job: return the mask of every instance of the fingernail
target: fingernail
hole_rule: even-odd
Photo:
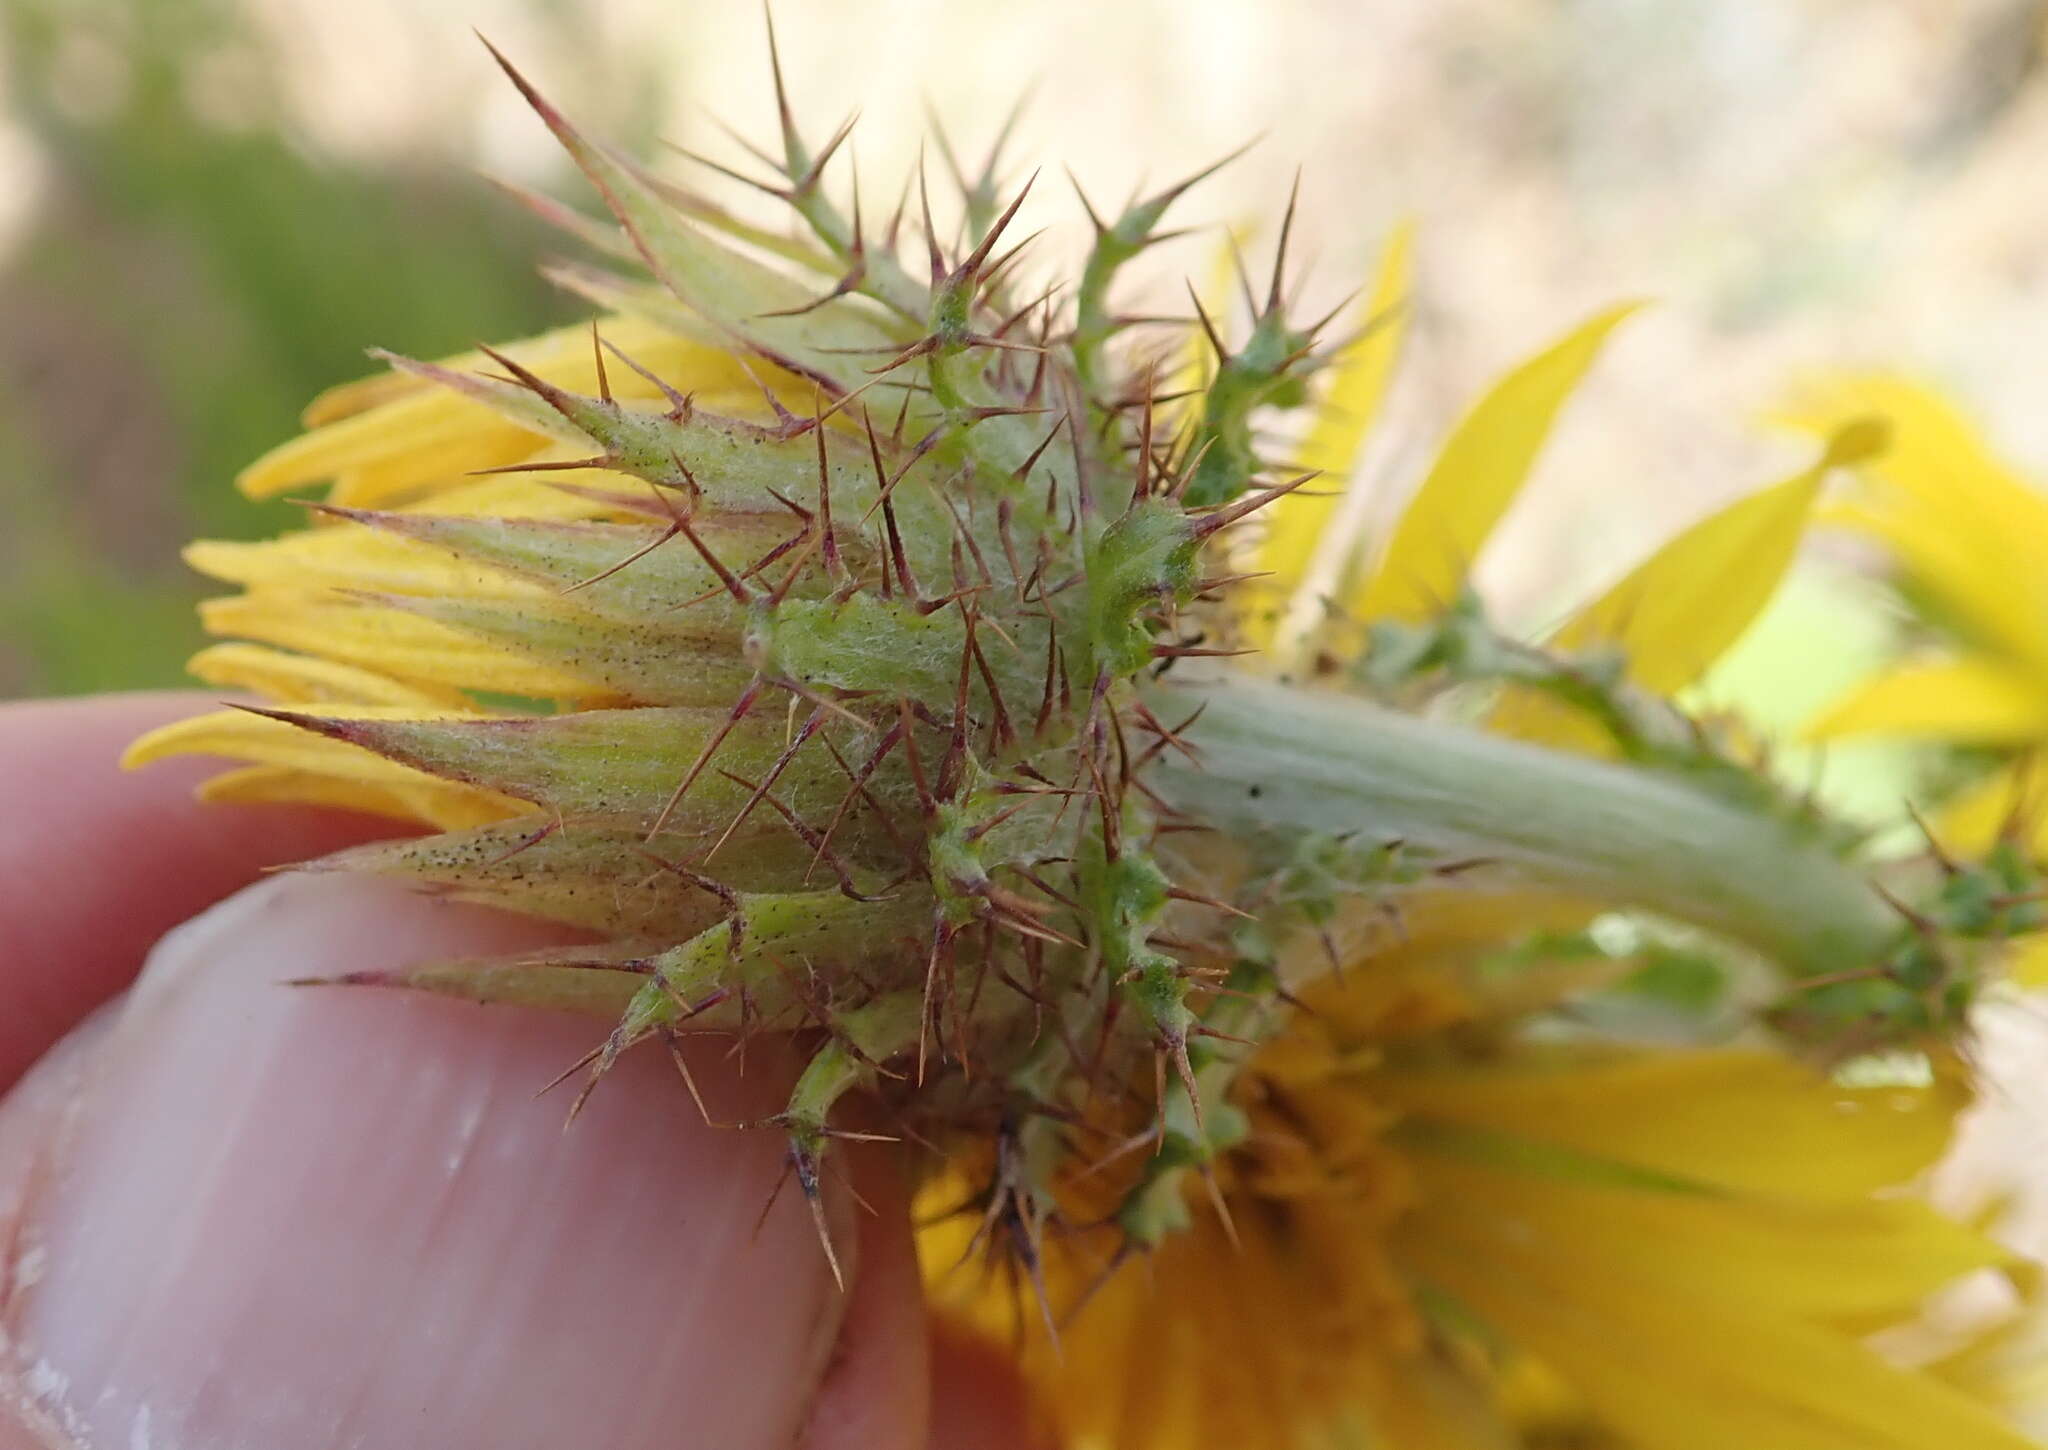
[[[14,1244],[14,1270],[1,1306],[22,1383],[83,1445],[131,1450],[316,1450],[385,1446],[781,1450],[802,1435],[849,1303],[831,1280],[806,1207],[792,1186],[760,1217],[785,1167],[778,1135],[706,1126],[663,1055],[631,1053],[564,1132],[565,1098],[534,1093],[597,1040],[599,1024],[373,989],[284,987],[285,980],[534,946],[539,927],[346,877],[284,877],[239,895],[164,941],[123,1014],[94,1049],[92,1073],[42,1157]],[[743,1077],[722,1043],[706,1043],[696,1062],[716,1112],[753,1119],[777,1108],[795,1067],[787,1050],[768,1040],[748,1048]],[[830,1216],[841,1259],[859,1273],[860,1212],[835,1192]]]

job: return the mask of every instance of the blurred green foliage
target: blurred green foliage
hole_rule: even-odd
[[[236,113],[253,124],[224,129],[195,106],[194,67],[236,24],[224,0],[0,0],[10,107],[52,160],[52,184],[23,241],[0,268],[0,696],[174,684],[199,636],[190,607],[205,589],[177,560],[178,546],[194,533],[245,538],[273,530],[290,515],[290,504],[250,505],[231,488],[236,469],[294,431],[300,407],[324,386],[367,372],[366,343],[430,357],[554,324],[575,314],[532,270],[549,239],[483,180],[451,169],[343,167],[293,144],[277,94],[236,95]],[[118,92],[85,112],[62,57],[82,39],[120,61]]]

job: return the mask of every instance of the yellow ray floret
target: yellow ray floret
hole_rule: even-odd
[[[1973,744],[2021,744],[2048,735],[2048,690],[2031,674],[1986,656],[1898,666],[1863,683],[1807,727],[1811,738],[1826,739],[1865,734],[1911,736]]]
[[[1416,1160],[1429,1197],[1497,1204],[1535,1235],[1566,1245],[1599,1240],[1600,1255],[1615,1272],[1746,1305],[1756,1313],[1848,1321],[1869,1315],[1911,1316],[1923,1300],[1967,1273],[2000,1265],[2007,1256],[1980,1234],[1942,1217],[1920,1199],[1898,1198],[1819,1203],[1800,1197],[1755,1195],[1673,1179],[1663,1191],[1620,1192],[1599,1173],[1619,1171],[1617,1161],[1511,1153],[1499,1142],[1447,1137]]]
[[[1632,304],[1607,309],[1503,378],[1459,423],[1399,521],[1377,567],[1352,602],[1352,611],[1361,618],[1414,622],[1430,618],[1456,599],[1483,545],[1525,481],[1562,406],[1588,370],[1611,331],[1637,308]]]
[[[1500,1203],[1448,1198],[1406,1245],[1418,1270],[1569,1377],[1595,1417],[1640,1450],[1723,1450],[1734,1445],[1802,1450],[2021,1450],[2032,1443],[1984,1406],[1928,1378],[1895,1369],[1836,1331],[1786,1314],[1767,1314],[1694,1284],[1644,1277],[1606,1259],[1595,1223],[1561,1237],[1538,1230],[1517,1214],[1512,1200]]]
[[[352,409],[350,396],[314,406],[316,416],[333,419],[266,454],[237,477],[238,486],[252,498],[271,497],[308,484],[341,477],[349,479],[345,503],[368,507],[424,487],[456,481],[471,471],[511,464],[531,456],[547,441],[510,423],[485,406],[440,387],[399,388],[384,383],[370,395],[381,400],[366,409]],[[698,378],[722,395],[759,393],[729,353],[708,347],[629,314],[604,319],[599,328],[604,339],[660,375]],[[508,353],[564,387],[594,392],[599,376],[589,326],[561,330]],[[658,397],[658,391],[636,372],[611,358],[605,374],[617,397],[641,399]],[[466,354],[445,364],[462,372],[494,367],[482,354]]]
[[[1558,631],[1551,643],[1568,652],[1603,646],[1615,648],[1627,659],[1630,678],[1644,689],[1670,696],[1693,684],[1711,663],[1736,642],[1777,591],[1791,565],[1828,471],[1873,457],[1884,445],[1883,428],[1867,420],[1854,420],[1836,431],[1813,466],[1782,482],[1736,501],[1681,532]]]
[[[299,655],[250,643],[226,642],[207,647],[188,662],[189,671],[204,682],[228,689],[247,690],[279,703],[388,706],[460,714],[471,714],[473,707],[460,691],[430,683],[400,682],[377,672],[310,655]]]
[[[1558,1409],[1586,1443],[1663,1450],[1754,1445],[1779,1450],[2014,1450],[2026,1442],[1978,1402],[1881,1360],[1856,1340],[1863,1324],[1909,1318],[1925,1295],[2008,1256],[1980,1236],[1889,1190],[1924,1171],[1943,1149],[1962,1091],[1946,1074],[1912,1087],[1847,1087],[1767,1052],[1511,1047],[1491,1062],[1434,1046],[1411,1053],[1398,1042],[1442,1043],[1441,988],[1428,961],[1354,963],[1347,987],[1317,995],[1317,1018],[1264,1048],[1240,1097],[1253,1131],[1215,1170],[1221,1206],[1191,1195],[1193,1226],[1157,1251],[1147,1273],[1097,1281],[1085,1244],[1048,1239],[1048,1296],[1092,1290],[1088,1313],[1067,1325],[1059,1352],[1030,1328],[1029,1289],[947,1275],[962,1228],[934,1228],[925,1245],[940,1301],[1008,1328],[1019,1313],[1034,1344],[1027,1360],[1083,1450],[1218,1444],[1275,1450],[1358,1442],[1409,1447],[1522,1447],[1506,1409],[1512,1387],[1540,1365],[1572,1387]],[[1075,1182],[1069,1218],[1084,1224],[1091,1184]],[[1418,1017],[1400,983],[1439,1003]]]
[[[1866,459],[1883,446],[1884,432],[1874,421],[1858,419],[1842,425],[1810,468],[1714,512],[1668,541],[1609,590],[1574,615],[1550,637],[1550,648],[1570,655],[1612,650],[1619,658],[1623,676],[1639,689],[1672,697],[1693,684],[1743,635],[1775,594],[1791,568],[1828,472]],[[1510,692],[1493,717],[1494,728],[1520,737],[1582,750],[1604,749],[1608,742],[1595,723],[1553,699],[1524,690]]]
[[[344,599],[276,590],[206,601],[201,618],[209,630],[294,650],[322,653],[340,661],[386,672],[401,679],[538,698],[589,698],[607,694],[606,686],[590,676],[483,642],[456,628],[397,609]]]
[[[1945,802],[1937,820],[1937,834],[1948,851],[1980,854],[1990,850],[2001,838],[2012,837],[2024,843],[2036,858],[2048,856],[2048,780],[2043,777],[2036,751],[2029,751],[2010,763],[2001,765]]]
[[[206,779],[196,793],[206,803],[257,805],[289,804],[353,811],[429,826],[440,831],[459,831],[490,824],[527,810],[522,804],[503,801],[486,792],[429,777],[378,785],[329,774],[280,766],[255,766],[229,770]]]
[[[1858,1198],[1880,1187],[1909,1180],[1929,1168],[1945,1149],[1954,1115],[1968,1100],[1965,1086],[1946,1074],[1925,1087],[1837,1088],[1803,1065],[1766,1052],[1620,1053],[1583,1062],[1527,1058],[1494,1069],[1470,1068],[1434,1074],[1420,1070],[1390,1078],[1385,1090],[1394,1101],[1449,1122],[1627,1162],[1642,1168],[1766,1194],[1795,1194],[1826,1202]]]
[[[292,802],[354,809],[422,821],[441,829],[459,829],[531,811],[528,803],[428,774],[359,747],[250,711],[227,710],[172,723],[137,739],[123,756],[123,767],[133,768],[158,759],[187,754],[211,755],[249,762],[252,769],[230,772],[208,783],[212,798],[248,802]],[[361,706],[324,712],[334,718],[400,720],[476,717],[476,712],[401,706]]]
[[[1883,376],[1851,376],[1810,387],[1789,416],[1799,426],[1828,431],[1850,416],[1882,417],[1892,434],[1888,448],[1865,468],[1872,485],[1853,518],[1896,552],[1909,573],[1975,642],[2029,668],[2048,682],[2048,569],[2048,500],[1998,460],[1961,415],[1933,393],[1906,380]]]
[[[498,598],[540,598],[545,591],[497,571],[460,561],[443,550],[351,523],[336,527],[305,531],[259,542],[199,541],[187,546],[184,556],[192,568],[215,579],[253,589],[267,587],[301,590],[332,588],[404,592],[409,594]]]

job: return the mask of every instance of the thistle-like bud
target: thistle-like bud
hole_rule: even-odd
[[[1129,1101],[1141,1122],[1161,1073],[1180,1084],[1198,1141],[1207,1121],[1195,1075],[1202,1008],[1221,986],[1218,883],[1165,844],[1172,813],[1145,782],[1155,759],[1184,745],[1139,687],[1197,644],[1220,532],[1295,488],[1251,451],[1250,417],[1315,366],[1311,333],[1284,318],[1279,279],[1244,348],[1222,355],[1198,421],[1171,431],[1143,380],[1115,373],[1093,314],[1077,329],[1016,289],[1011,225],[1028,183],[951,252],[918,189],[928,276],[912,277],[892,243],[832,208],[820,180],[844,133],[813,154],[786,117],[781,194],[814,232],[778,265],[759,258],[754,236],[591,142],[507,65],[506,69],[597,188],[653,283],[582,274],[620,315],[590,328],[578,386],[564,378],[566,348],[491,350],[467,368],[396,359],[397,398],[328,426],[329,439],[420,408],[505,439],[487,484],[452,476],[468,456],[366,490],[346,466],[312,533],[253,550],[201,546],[197,563],[252,590],[213,609],[215,628],[377,672],[392,686],[325,709],[310,700],[217,727],[256,740],[304,733],[338,745],[409,808],[430,797],[456,832],[362,848],[328,862],[595,928],[616,939],[592,951],[419,968],[407,981],[485,999],[606,1005],[618,1023],[589,1065],[592,1081],[631,1046],[688,1030],[814,1031],[821,1046],[784,1114],[794,1157],[811,1185],[843,1093],[878,1088],[920,1135],[978,1122],[1071,1120],[1085,1084]],[[1149,243],[1178,186],[1100,231],[1089,275],[1100,280]],[[262,490],[333,468],[304,442],[252,471]],[[664,371],[677,352],[719,354],[715,391]],[[190,725],[142,753],[196,738]]]

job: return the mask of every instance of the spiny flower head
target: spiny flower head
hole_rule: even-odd
[[[1029,288],[995,158],[961,185],[960,241],[936,222],[921,174],[881,226],[826,185],[849,128],[812,148],[778,82],[780,154],[758,153],[799,232],[764,230],[592,142],[505,66],[601,196],[613,225],[530,199],[608,259],[553,271],[605,314],[594,324],[337,388],[242,484],[260,496],[331,481],[306,530],[260,544],[195,544],[192,562],[246,592],[208,605],[200,676],[274,701],[178,724],[138,744],[133,759],[198,750],[251,762],[209,783],[215,799],[328,801],[427,823],[438,833],[352,849],[312,869],[368,871],[590,929],[596,944],[351,979],[601,1015],[614,1025],[581,1065],[587,1094],[623,1052],[692,1032],[796,1034],[811,1054],[773,1127],[815,1208],[851,1092],[926,1154],[933,1291],[970,1314],[1012,1322],[1060,1420],[1093,1444],[1541,1444],[1524,1385],[1630,1446],[2015,1445],[1988,1411],[1869,1355],[1840,1324],[1875,1322],[2000,1253],[1911,1200],[1871,1198],[1931,1161],[1963,1092],[1955,1044],[1981,968],[1957,943],[2005,934],[1996,909],[1970,931],[1912,887],[1895,906],[1848,859],[1857,843],[1773,782],[1739,735],[1670,704],[1763,606],[1788,564],[1823,474],[1882,441],[1848,423],[1810,469],[1690,529],[1542,643],[1497,631],[1466,575],[1623,308],[1601,314],[1511,374],[1460,423],[1384,548],[1372,551],[1347,500],[1302,485],[1348,474],[1401,338],[1407,244],[1394,242],[1348,346],[1289,305],[1288,221],[1241,330],[1198,297],[1183,339],[1143,348],[1111,290],[1197,176],[1102,218],[1072,296]],[[1649,1032],[1571,1030],[1656,953],[1598,945],[1598,912],[1644,907],[1747,970],[1757,990]],[[1879,1050],[1913,1053],[1920,1078],[1847,1087],[1826,1070]],[[1612,1345],[1677,1345],[1651,1398]],[[1289,464],[1287,413],[1326,395]],[[1754,1262],[1739,1284],[1703,1267]]]
[[[319,682],[305,660],[231,645],[201,666],[222,680],[291,674],[300,696],[332,684],[352,709],[269,709],[172,734],[182,745],[317,736],[384,785],[395,807],[463,830],[359,851],[339,862],[595,927],[617,938],[597,952],[442,969],[440,985],[495,997],[617,997],[622,1020],[590,1063],[592,1082],[628,1047],[684,1029],[816,1029],[826,1041],[783,1117],[803,1183],[814,1184],[834,1104],[849,1089],[905,1080],[905,1108],[939,1100],[947,1123],[1062,1117],[1076,1076],[1138,1092],[1167,1070],[1193,1095],[1200,1006],[1220,985],[1211,968],[1161,944],[1229,911],[1160,840],[1169,815],[1143,786],[1149,761],[1183,743],[1138,693],[1141,679],[1194,654],[1218,534],[1305,481],[1276,475],[1250,447],[1252,413],[1277,397],[1302,398],[1316,330],[1286,321],[1277,258],[1271,298],[1241,350],[1222,348],[1201,410],[1171,431],[1145,381],[1111,367],[1122,320],[1099,306],[1114,269],[1153,242],[1177,186],[1099,227],[1078,321],[1014,290],[1009,228],[1028,183],[998,211],[969,204],[968,241],[949,250],[917,182],[923,276],[898,258],[903,209],[877,234],[826,199],[821,180],[846,131],[812,153],[784,105],[780,195],[813,232],[766,266],[755,234],[593,144],[507,65],[506,70],[594,183],[654,284],[586,269],[571,280],[617,312],[590,328],[570,382],[567,334],[451,366],[390,358],[403,384],[254,468],[246,483],[263,493],[333,470],[355,438],[408,408],[450,444],[345,469],[311,532],[269,547],[200,546],[196,562],[253,590],[211,609],[211,626],[329,660]],[[557,701],[554,714],[504,707],[504,695]]]

